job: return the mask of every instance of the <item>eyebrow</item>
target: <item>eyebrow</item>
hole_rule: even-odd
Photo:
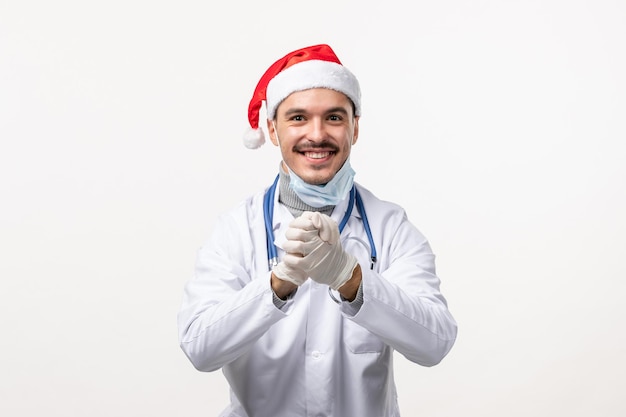
[[[348,116],[348,113],[346,109],[340,106],[339,106],[328,109],[323,113],[327,114],[336,113],[341,113],[346,116]],[[308,110],[301,108],[291,108],[286,111],[285,114],[286,117],[296,114],[302,114],[302,113],[306,114]]]

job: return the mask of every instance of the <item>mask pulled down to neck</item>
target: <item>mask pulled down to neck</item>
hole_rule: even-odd
[[[290,186],[302,201],[311,206],[318,208],[330,205],[336,205],[346,198],[353,185],[353,181],[355,173],[350,164],[349,158],[347,159],[342,167],[329,182],[323,185],[316,185],[307,183],[298,176],[288,167],[290,182]]]

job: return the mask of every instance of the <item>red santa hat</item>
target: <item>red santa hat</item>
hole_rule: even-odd
[[[244,136],[244,144],[247,148],[254,149],[258,148],[265,143],[264,133],[259,126],[259,113],[263,102],[265,100],[268,119],[273,119],[278,105],[293,92],[316,88],[326,88],[341,92],[351,99],[355,107],[355,116],[361,116],[361,95],[358,81],[354,75],[345,67],[341,63],[329,45],[321,44],[304,48],[291,52],[271,65],[261,78],[256,87],[248,108],[248,117],[251,129]]]

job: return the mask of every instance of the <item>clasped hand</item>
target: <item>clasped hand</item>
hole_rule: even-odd
[[[352,277],[353,271],[357,264],[356,258],[343,250],[340,240],[340,233],[336,222],[326,215],[318,212],[305,212],[291,222],[286,232],[287,241],[282,245],[286,253],[283,259],[273,270],[278,278],[287,280],[299,285],[305,282],[308,277],[319,283],[327,285],[336,290]]]

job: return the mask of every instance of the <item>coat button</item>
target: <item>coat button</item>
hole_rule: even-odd
[[[322,354],[320,351],[315,350],[315,351],[311,352],[313,353],[311,354],[314,359],[318,359],[321,358]]]

